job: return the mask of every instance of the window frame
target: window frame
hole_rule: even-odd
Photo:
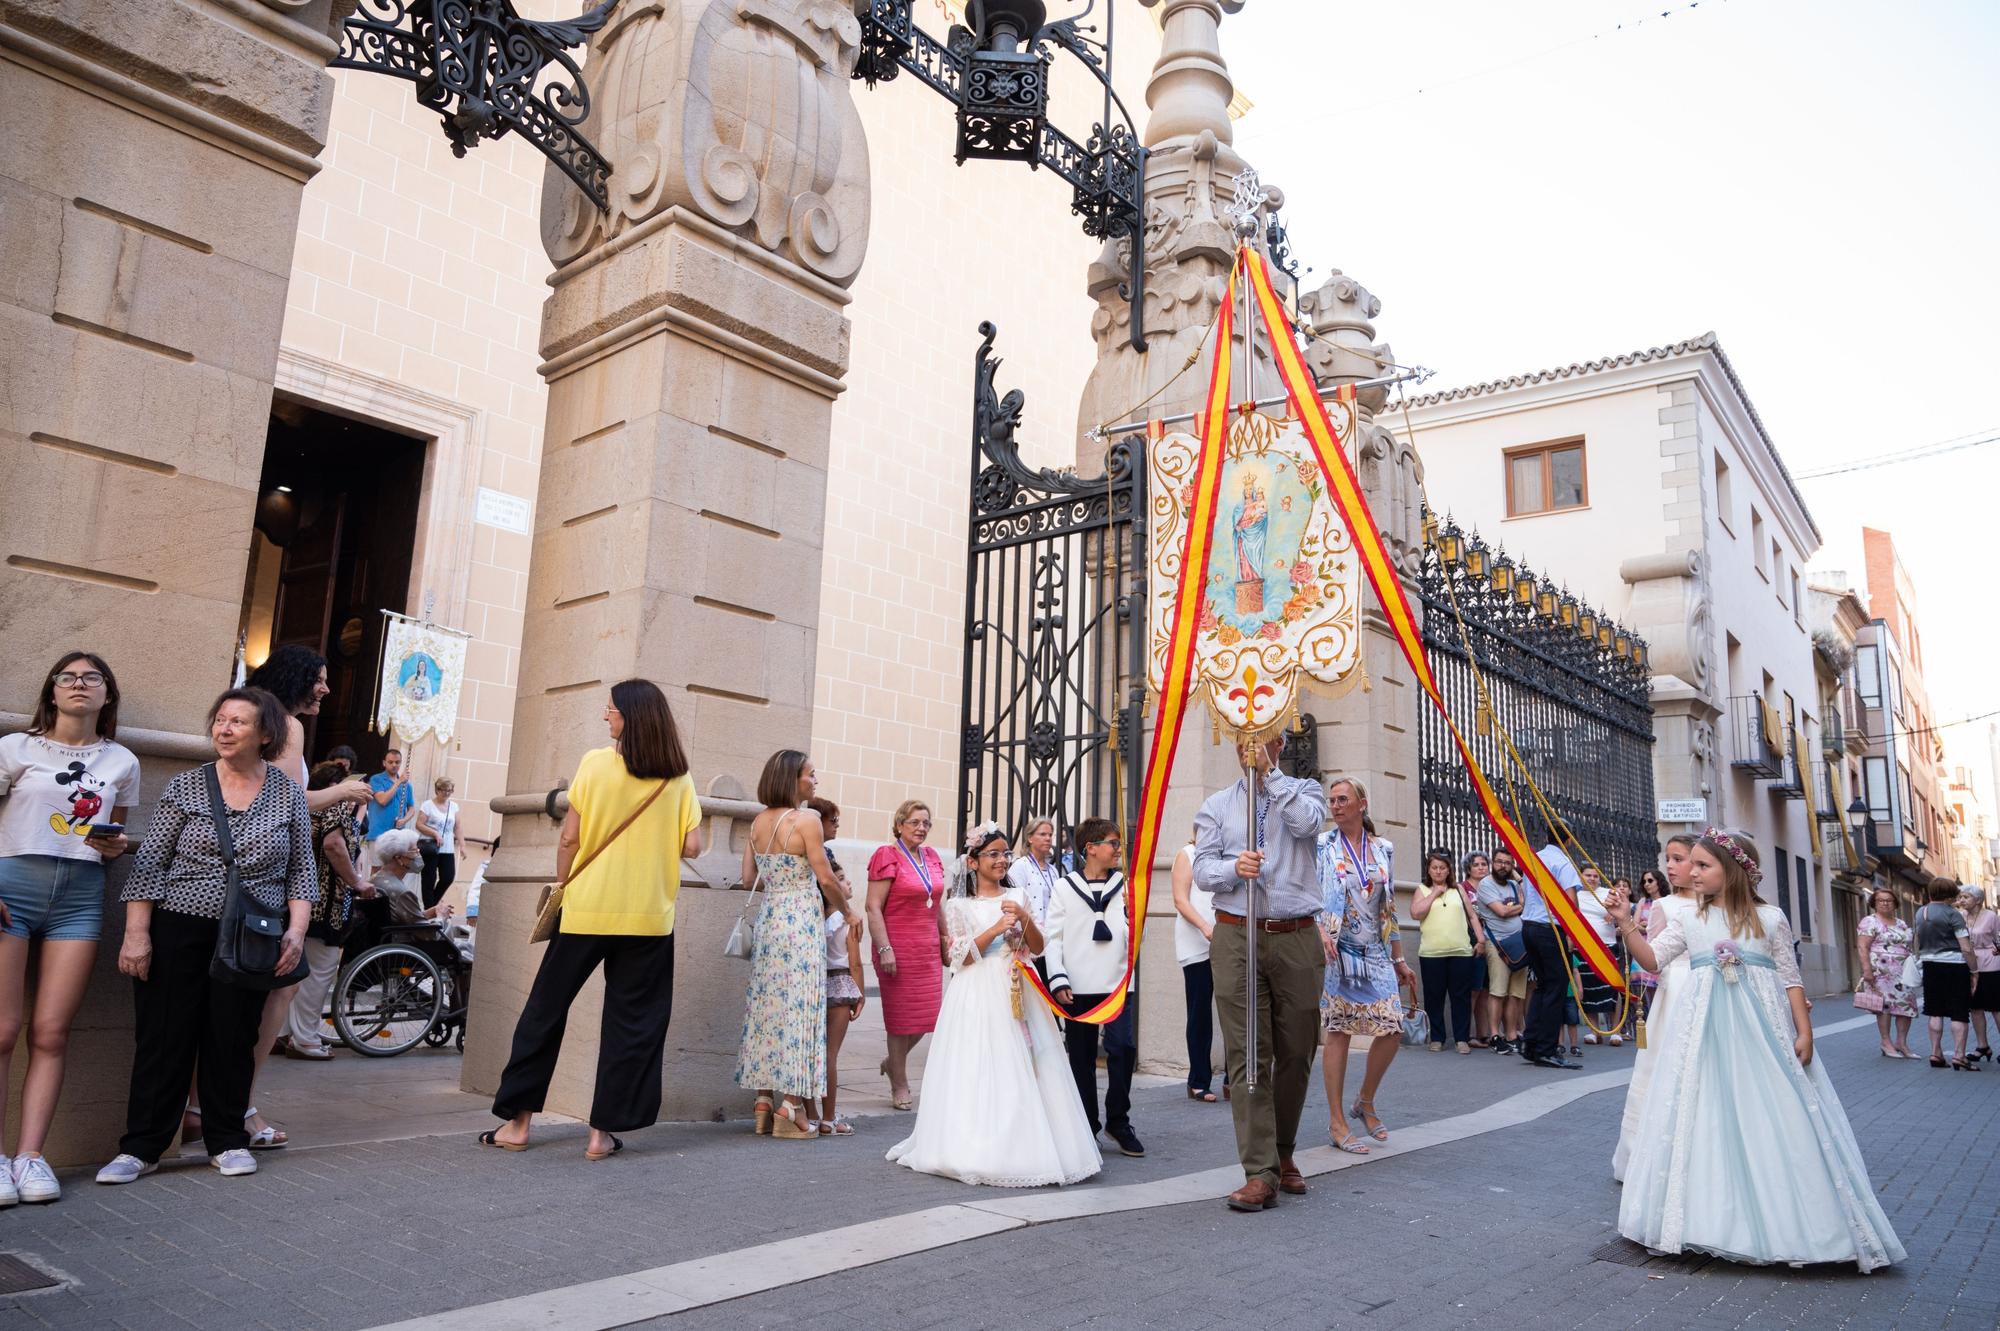
[[[1503,478],[1507,520],[1574,512],[1590,507],[1589,469],[1587,443],[1585,436],[1574,436],[1503,449]],[[1578,503],[1559,506],[1551,505],[1523,512],[1518,506],[1515,490],[1515,461],[1522,457],[1539,456],[1541,460],[1541,487],[1543,500],[1551,500],[1551,458],[1554,453],[1573,448],[1578,452],[1581,477],[1581,497]]]

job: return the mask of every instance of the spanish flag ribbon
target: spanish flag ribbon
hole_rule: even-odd
[[[1114,991],[1095,1007],[1068,1019],[1095,1024],[1109,1023],[1120,1014],[1137,968],[1149,895],[1149,879],[1159,841],[1163,811],[1178,742],[1193,692],[1199,612],[1221,498],[1221,482],[1228,425],[1228,399],[1232,367],[1232,316],[1242,262],[1240,255],[1226,287],[1215,331],[1216,351],[1210,381],[1196,424],[1198,452],[1181,563],[1176,584],[1175,619],[1154,719],[1153,735],[1145,769],[1137,823],[1132,832],[1127,871],[1128,959],[1125,976]],[[1018,962],[1024,976],[1058,1012],[1062,1010],[1032,967]],[[1165,427],[1156,420],[1148,425],[1148,437],[1157,441]]]
[[[1246,269],[1264,324],[1268,330],[1279,377],[1312,445],[1333,501],[1351,535],[1353,546],[1396,640],[1419,683],[1448,728],[1485,813],[1501,841],[1540,892],[1553,917],[1592,970],[1616,989],[1626,984],[1620,967],[1509,817],[1445,704],[1423,649],[1422,631],[1343,447],[1334,432],[1315,379],[1303,361],[1286,312],[1275,293],[1264,256],[1245,245],[1239,250],[1238,269]],[[1177,607],[1177,618],[1191,621],[1199,606],[1183,600]],[[1351,385],[1337,390],[1342,402],[1354,401]],[[1219,345],[1228,347],[1226,331]]]

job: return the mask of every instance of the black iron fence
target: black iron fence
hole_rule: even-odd
[[[1509,735],[1535,782],[1592,858],[1607,874],[1635,876],[1658,859],[1651,747],[1654,742],[1646,644],[1587,605],[1448,521],[1440,527],[1428,518],[1426,550],[1418,590],[1425,612],[1424,640],[1428,662],[1451,714],[1503,802],[1514,801],[1524,814],[1534,803],[1518,774],[1510,787],[1502,734]],[[1420,719],[1420,801],[1424,847],[1448,847],[1455,856],[1490,847],[1496,840],[1443,720],[1425,706]],[[1474,661],[1488,686],[1483,698],[1474,679]]]
[[[1001,362],[991,354],[996,330],[987,322],[976,362],[959,789],[955,838],[975,819],[995,818],[1013,835],[1028,815],[1050,815],[1066,831],[1088,816],[1136,818],[1143,732],[1145,615],[1142,559],[1145,483],[1142,439],[1115,442],[1107,455],[1107,476],[1084,480],[1067,471],[1031,470],[1021,461],[1016,439],[1025,401],[1019,389],[1000,395],[993,380]]]

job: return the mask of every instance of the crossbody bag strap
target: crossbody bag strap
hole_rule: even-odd
[[[611,846],[651,805],[663,791],[672,778],[663,780],[630,815],[626,817],[606,840],[584,857],[580,863],[573,864],[570,872],[563,881],[566,887],[600,854]]]
[[[205,786],[209,804],[211,820],[214,826],[217,845],[229,875],[233,878],[236,871],[236,857],[226,808],[220,786],[217,765],[211,762],[203,767]]]

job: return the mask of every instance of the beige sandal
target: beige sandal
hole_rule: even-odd
[[[753,1114],[753,1130],[755,1135],[770,1135],[773,1130],[774,1111],[772,1098],[765,1096],[760,1096],[756,1099]]]
[[[787,1097],[780,1102],[777,1114],[772,1121],[771,1134],[774,1138],[792,1140],[816,1140],[820,1134],[817,1126],[807,1114],[804,1105],[800,1102]]]

